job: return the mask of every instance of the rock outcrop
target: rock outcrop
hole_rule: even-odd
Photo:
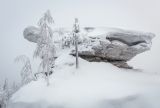
[[[126,62],[130,60],[138,54],[139,54],[148,50],[151,48],[152,40],[152,39],[155,35],[151,33],[145,33],[141,32],[131,31],[116,29],[112,29],[103,34],[97,35],[88,35],[88,43],[79,45],[79,56],[89,61],[94,61],[98,62],[102,61],[105,62],[109,62],[118,67],[123,68],[133,68],[126,63]],[[75,53],[75,52],[73,49],[71,54],[74,55]]]
[[[79,36],[81,36],[81,41],[83,40],[85,42],[81,42],[79,44],[79,52],[78,52],[80,57],[85,59],[89,61],[101,62],[101,61],[105,62],[109,62],[116,66],[123,68],[131,68],[126,62],[130,60],[138,54],[142,53],[148,50],[150,50],[152,44],[152,40],[155,35],[152,33],[147,33],[134,31],[118,29],[98,28],[94,28],[92,27],[91,31],[88,27],[87,31],[84,27],[84,29],[81,29],[81,32]],[[32,26],[27,28],[24,31],[24,38],[32,42],[33,42],[37,43],[38,39],[42,36],[38,35],[40,34],[40,30],[37,28]],[[74,48],[71,53],[71,55],[75,55],[75,53]],[[71,31],[72,30],[68,31],[71,32]]]

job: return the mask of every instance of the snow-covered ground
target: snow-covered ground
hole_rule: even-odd
[[[133,70],[121,69],[114,66],[108,63],[100,62],[89,62],[82,59],[79,59],[80,66],[79,69],[75,70],[75,58],[69,55],[67,50],[59,56],[56,61],[56,65],[54,73],[50,77],[50,86],[46,86],[46,82],[41,77],[38,81],[34,81],[23,87],[16,93],[12,97],[10,101],[10,108],[160,108],[160,102],[159,104],[160,96],[160,76],[142,71],[138,70]]]

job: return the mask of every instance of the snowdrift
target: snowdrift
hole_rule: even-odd
[[[21,88],[18,92],[14,94],[10,101],[9,108],[160,108],[160,102],[159,104],[160,96],[160,76],[153,74],[147,73],[142,71],[136,70],[121,69],[116,67],[111,64],[103,62],[89,62],[85,60],[81,59],[79,60],[80,64],[80,68],[76,70],[75,67],[75,58],[67,53],[70,53],[67,51],[60,55],[56,60],[56,66],[54,72],[50,78],[50,86],[46,87],[46,82],[41,78],[38,79],[38,81],[33,81],[27,85]]]

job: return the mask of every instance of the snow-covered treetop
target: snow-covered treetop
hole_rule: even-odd
[[[49,43],[47,42],[51,40],[48,38],[52,38],[53,34],[53,32],[50,26],[48,26],[54,23],[54,21],[51,15],[49,10],[45,13],[44,14],[42,18],[41,17],[38,23],[38,27],[39,26],[41,30],[40,29],[41,33],[40,34],[42,38],[39,40],[44,42],[42,43],[46,42]]]
[[[79,26],[78,18],[75,18],[75,22],[73,26],[73,31],[74,33],[78,33],[80,31]]]
[[[51,15],[49,10],[48,9],[46,13],[44,13],[43,17],[39,20],[38,25],[41,27],[48,26],[46,25],[54,23],[54,21]]]

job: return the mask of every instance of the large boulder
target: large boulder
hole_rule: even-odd
[[[30,26],[26,28],[25,27],[23,34],[24,38],[31,42],[37,43],[39,38],[40,38],[40,29],[38,27]]]
[[[105,33],[104,28],[103,30],[98,29],[94,28],[96,29],[88,33],[87,43],[79,44],[79,50],[78,52],[80,57],[81,57],[89,61],[100,61],[109,62],[119,67],[129,68],[133,68],[129,66],[128,66],[126,62],[130,60],[138,54],[139,54],[148,50],[151,48],[152,40],[152,39],[155,35],[152,33],[148,33],[133,31],[117,29],[107,29]],[[75,55],[75,50],[72,50],[72,55]]]

